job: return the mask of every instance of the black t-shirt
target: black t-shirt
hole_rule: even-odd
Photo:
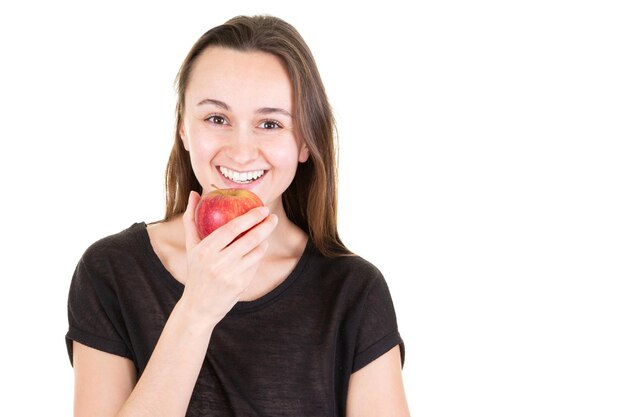
[[[325,258],[309,240],[303,255],[290,275],[274,290],[254,301],[238,302],[215,328],[188,409],[187,416],[344,416],[349,376],[398,344],[404,361],[404,346],[398,331],[393,304],[384,278],[374,266],[358,256]],[[93,348],[132,359],[141,376],[171,311],[181,296],[184,288],[165,268],[153,250],[144,223],[137,223],[126,230],[98,241],[88,248],[78,263],[71,284],[68,303],[69,330],[66,337],[69,356],[72,361],[72,339]]]

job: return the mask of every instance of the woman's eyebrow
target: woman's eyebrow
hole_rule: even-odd
[[[291,118],[292,117],[290,113],[286,110],[279,108],[269,107],[265,107],[257,110],[256,113],[261,114],[267,114],[278,113],[286,116]]]
[[[207,104],[213,104],[217,106],[226,110],[230,110],[230,108],[226,103],[219,100],[209,98],[205,98],[198,103],[197,106],[199,106]]]
[[[293,116],[286,110],[281,108],[273,107],[264,107],[256,110],[256,113],[265,115],[270,114],[276,113],[284,115],[290,118]],[[198,102],[197,106],[205,105],[208,104],[212,104],[225,110],[230,111],[230,107],[224,102],[219,100],[209,98],[205,98]]]

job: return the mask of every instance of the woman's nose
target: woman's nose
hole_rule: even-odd
[[[258,152],[257,144],[252,132],[245,128],[239,128],[234,131],[230,141],[229,142],[227,152],[228,157],[238,164],[243,165],[257,158]]]

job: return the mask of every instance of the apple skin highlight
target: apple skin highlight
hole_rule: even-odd
[[[200,238],[203,239],[215,230],[233,219],[243,214],[256,207],[263,206],[263,203],[258,196],[251,191],[244,189],[216,189],[203,196],[196,208],[195,218],[198,233]]]

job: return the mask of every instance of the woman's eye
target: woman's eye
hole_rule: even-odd
[[[278,122],[271,120],[266,120],[262,122],[261,121],[260,127],[264,129],[278,129],[282,127]]]
[[[213,124],[222,125],[223,125],[227,124],[226,120],[224,117],[217,115],[212,115],[208,117],[205,120]]]

